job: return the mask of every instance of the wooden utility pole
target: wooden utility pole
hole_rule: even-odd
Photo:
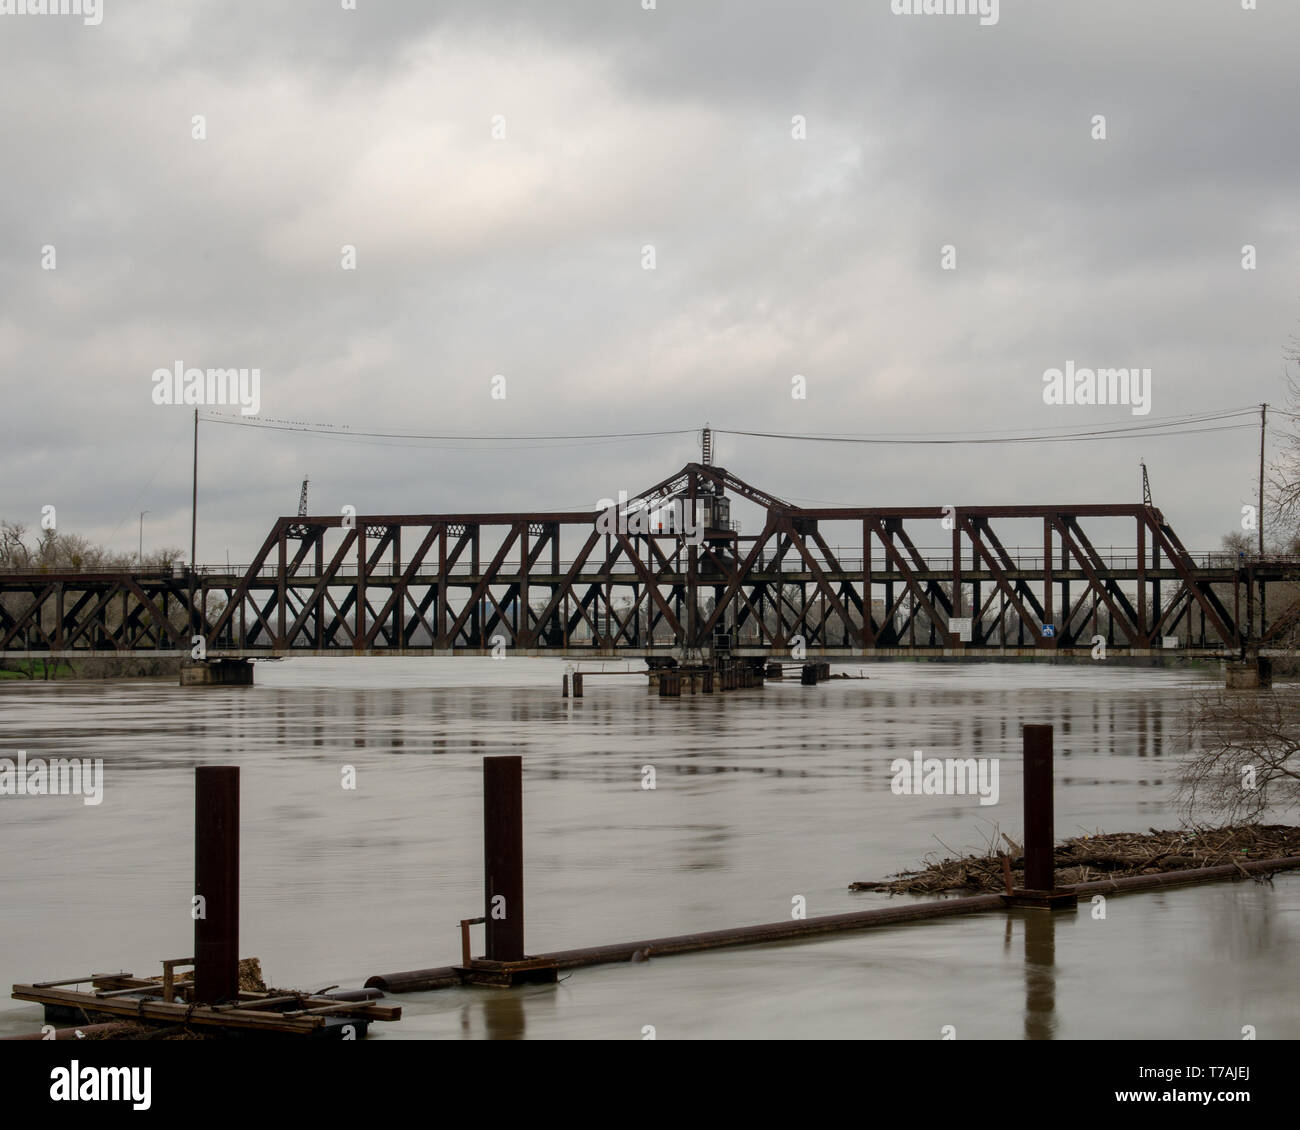
[[[192,573],[196,566],[196,518],[197,496],[197,455],[198,433],[198,412],[196,407],[194,411],[193,469],[192,494],[191,555],[190,564]]]
[[[1264,507],[1265,442],[1266,414],[1268,405],[1264,402],[1261,406],[1261,424],[1259,470],[1258,505],[1257,525],[1258,535],[1258,552],[1262,556],[1264,552],[1264,523],[1263,519]]]

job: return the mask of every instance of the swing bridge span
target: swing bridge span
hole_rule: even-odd
[[[801,508],[706,462],[693,463],[610,511],[280,517],[248,566],[58,572],[22,568],[0,573],[0,658],[156,657],[247,659],[318,655],[492,655],[645,658],[652,667],[724,653],[757,661],[801,648],[824,660],[927,656],[967,659],[1086,657],[1104,640],[1106,656],[1243,657],[1293,653],[1300,612],[1300,557],[1188,552],[1160,510],[1149,504]],[[729,517],[735,499],[757,508],[761,522],[745,535]],[[1099,527],[1133,531],[1129,549],[1099,551]],[[938,530],[944,549],[918,549]]]

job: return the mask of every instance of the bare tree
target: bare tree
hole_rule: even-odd
[[[1282,419],[1279,428],[1285,435],[1282,449],[1276,456],[1266,476],[1267,496],[1274,509],[1275,524],[1280,523],[1294,541],[1300,529],[1300,430],[1295,426],[1300,415],[1300,337],[1292,335],[1284,351],[1284,367],[1287,389],[1286,398],[1287,412],[1278,414]]]
[[[138,566],[134,554],[113,552],[93,544],[82,535],[46,529],[34,540],[22,523],[0,520],[0,570],[28,572],[134,571]],[[14,670],[33,680],[37,677],[37,663],[44,680],[58,674],[59,664],[35,653],[19,661],[0,661],[0,669]],[[170,568],[173,562],[183,558],[183,550],[178,547],[164,547],[145,555],[144,568]],[[28,612],[36,598],[25,594],[10,593],[0,597],[0,605],[10,617],[19,617]],[[178,631],[187,627],[187,614],[180,608],[168,615],[169,623]],[[44,609],[39,627],[48,634],[55,629],[52,609]],[[112,626],[120,620],[120,611],[114,607],[106,612],[107,622]],[[145,613],[146,622],[152,615]]]
[[[1285,691],[1225,691],[1197,696],[1188,716],[1187,745],[1191,755],[1182,767],[1177,795],[1180,812],[1190,824],[1204,824],[1215,818],[1223,824],[1255,823],[1270,809],[1277,811],[1300,807],[1300,706],[1296,694]]]

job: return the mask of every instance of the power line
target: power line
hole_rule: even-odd
[[[992,436],[1011,439],[1032,438],[1053,438],[1059,436],[1095,434],[1099,429],[1078,431],[1078,424],[1051,428],[963,430],[956,432],[918,432],[914,433],[894,431],[886,433],[780,433],[741,431],[732,430],[732,434],[845,440],[850,441],[865,441],[877,439],[904,440],[934,440]],[[1255,405],[1167,417],[1160,420],[1140,423],[1113,421],[1107,422],[1100,431],[1129,432],[1141,432],[1203,422],[1211,422],[1238,417],[1255,417],[1259,406]]]
[[[1253,423],[1224,423],[1256,414],[1254,406],[1211,412],[1194,413],[1139,423],[1118,423],[1082,431],[1066,427],[1032,430],[913,433],[796,433],[720,428],[713,431],[738,436],[805,442],[898,446],[925,445],[994,445],[1029,443],[1090,442],[1113,439],[1191,435],[1253,427]],[[250,418],[209,413],[199,419],[235,426],[326,436],[368,445],[388,446],[479,445],[477,450],[520,448],[619,442],[629,440],[698,434],[698,429],[668,429],[638,432],[547,434],[426,433],[353,429],[348,425],[324,424],[308,421]],[[465,450],[465,446],[451,446],[449,450]]]
[[[258,418],[231,417],[213,413],[200,415],[201,420],[246,427],[336,436],[340,438],[373,439],[391,439],[421,441],[487,442],[504,443],[523,442],[557,442],[619,440],[694,434],[700,429],[693,428],[637,432],[548,435],[542,434],[517,434],[513,435],[453,433],[434,434],[356,430],[347,425],[322,424],[304,421],[265,420]]]
[[[1254,423],[1218,423],[1224,421],[1255,414],[1250,411],[1218,414],[1182,420],[1169,420],[1149,424],[1107,428],[1071,433],[1039,433],[986,436],[964,435],[957,433],[905,436],[855,436],[847,435],[767,432],[725,429],[719,428],[714,431],[741,436],[808,442],[896,446],[925,445],[966,445],[1086,442],[1114,439],[1137,438],[1154,438],[1254,428]],[[1202,424],[1215,426],[1188,426]]]

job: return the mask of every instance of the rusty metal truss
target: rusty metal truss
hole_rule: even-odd
[[[208,658],[341,654],[480,654],[619,655],[671,659],[726,651],[746,657],[779,654],[801,645],[809,655],[844,658],[926,653],[975,657],[1088,652],[1099,638],[1117,654],[1151,654],[1176,642],[1183,654],[1235,655],[1262,648],[1290,649],[1300,616],[1300,562],[1282,558],[1193,559],[1158,509],[1146,504],[971,507],[803,508],[753,487],[721,468],[695,462],[624,503],[612,529],[598,526],[602,511],[279,518],[247,568],[118,573],[0,573],[0,657],[192,656],[199,636]],[[730,522],[689,521],[729,494],[759,507],[764,525],[745,537]],[[1120,554],[1099,552],[1088,532],[1090,522],[1132,521],[1134,547]],[[1028,518],[1036,532],[1034,553],[1010,549],[1005,524]],[[936,529],[952,543],[942,556],[920,550],[918,528]],[[666,528],[652,516],[676,499],[687,522]],[[852,529],[852,550],[831,547],[823,529]],[[1267,622],[1268,589],[1280,589],[1282,614]]]

